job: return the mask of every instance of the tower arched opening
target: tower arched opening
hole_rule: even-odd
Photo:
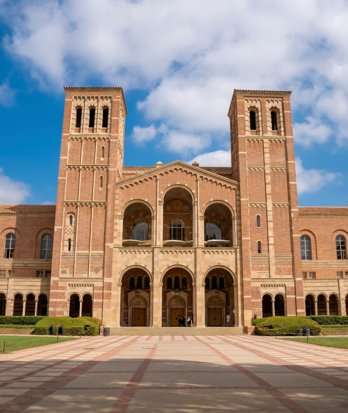
[[[124,213],[123,224],[123,246],[147,246],[151,245],[151,232],[152,228],[151,221],[152,216],[150,208],[142,203],[138,202],[132,204],[127,207]]]
[[[206,247],[230,247],[233,245],[232,234],[232,215],[230,210],[224,205],[220,203],[216,203],[209,205],[205,211],[204,218],[204,224],[205,230],[204,234],[205,244]]]

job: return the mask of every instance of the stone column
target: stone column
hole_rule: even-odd
[[[22,304],[23,302],[22,309],[22,316],[25,316],[26,303],[26,299],[23,299]]]
[[[318,301],[316,298],[314,301],[315,311],[315,315],[318,315]]]
[[[329,299],[326,299],[326,314],[329,315],[330,315],[330,314]]]
[[[38,306],[38,299],[35,299],[35,306],[34,315],[37,316]]]
[[[79,317],[83,316],[82,315],[82,305],[83,301],[81,300],[79,300]]]
[[[196,299],[195,314],[193,314],[194,325],[197,327],[205,327],[205,290],[204,279],[203,282],[201,277],[197,277],[197,281],[193,286],[195,292],[196,290]]]
[[[272,296],[272,316],[275,316],[275,300]]]

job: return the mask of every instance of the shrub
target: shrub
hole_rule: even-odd
[[[47,334],[79,335],[98,335],[101,323],[101,321],[95,318],[89,317],[80,317],[76,318],[66,317],[47,317],[44,319],[39,321],[35,326],[34,334]]]
[[[321,328],[317,322],[306,317],[290,316],[276,316],[274,317],[269,317],[265,319],[261,322],[256,324],[255,329],[255,334],[262,335],[275,336],[296,335],[301,328],[309,327],[312,335],[319,335]]]
[[[317,322],[318,324],[323,325],[337,325],[339,324],[344,325],[348,325],[348,316],[330,315],[322,315],[320,316],[316,315],[318,316],[309,316],[309,318]]]
[[[267,319],[267,317],[263,317],[259,318],[254,318],[252,321],[252,325],[256,326],[257,325]]]
[[[0,324],[5,325],[3,324],[22,325],[34,325],[39,321],[45,318],[45,316],[0,316]]]

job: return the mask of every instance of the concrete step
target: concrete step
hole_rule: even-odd
[[[183,335],[188,336],[205,335],[203,336],[212,335],[239,335],[243,334],[243,327],[110,327],[110,335],[135,335],[158,336],[163,336],[167,335],[172,336],[181,336]]]

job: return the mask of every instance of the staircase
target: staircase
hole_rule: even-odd
[[[110,335],[131,335],[154,336],[194,336],[235,335],[239,335],[243,334],[243,327],[110,327]]]

